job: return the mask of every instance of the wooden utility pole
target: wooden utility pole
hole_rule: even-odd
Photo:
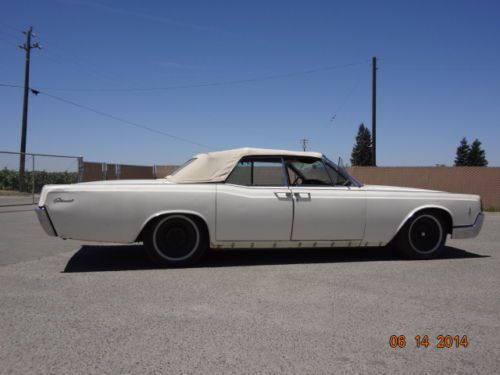
[[[26,54],[25,61],[25,72],[24,91],[23,106],[22,121],[21,138],[20,153],[19,176],[19,191],[25,191],[25,159],[26,147],[27,129],[28,107],[29,92],[30,88],[29,85],[30,63],[30,52],[32,48],[36,48],[41,49],[38,43],[31,43],[32,36],[34,36],[31,25],[27,31],[22,33],[26,35],[26,43],[18,47],[24,49]]]
[[[302,148],[303,151],[306,151],[307,150],[307,146],[309,141],[308,139],[301,139],[300,141]]]
[[[377,77],[376,73],[377,69],[377,58],[373,56],[372,61],[372,160],[373,166],[377,166],[376,159],[376,105],[377,83]]]

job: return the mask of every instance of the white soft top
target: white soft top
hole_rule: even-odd
[[[194,157],[188,164],[166,177],[170,181],[177,183],[196,183],[219,182],[225,181],[228,176],[242,157],[247,156],[285,156],[312,157],[321,158],[323,154],[316,152],[306,152],[268,149],[251,148],[247,147],[236,149],[228,150],[199,154]]]

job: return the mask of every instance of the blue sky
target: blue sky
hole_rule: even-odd
[[[310,139],[310,149],[324,152],[335,160],[340,156],[348,162],[359,123],[371,124],[371,56],[379,57],[378,165],[452,165],[456,148],[462,136],[482,141],[490,165],[500,165],[500,4],[496,1],[205,1],[4,0],[0,17],[0,83],[23,84],[24,52],[15,46],[23,41],[21,30],[32,24],[43,49],[32,53],[31,86],[52,95],[152,128],[219,149],[245,146],[298,149],[301,137]],[[88,160],[143,164],[178,163],[206,149],[110,119],[43,95],[31,97],[27,152],[37,152],[82,155]],[[22,89],[0,87],[0,150],[18,151],[20,134]],[[203,87],[175,88],[304,72],[316,69],[320,71],[272,79]],[[168,90],[138,91],[67,91],[59,89],[124,89],[154,87],[172,88]]]

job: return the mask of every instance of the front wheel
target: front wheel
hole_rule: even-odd
[[[395,241],[395,245],[402,254],[413,259],[430,259],[438,257],[443,251],[447,233],[445,229],[444,222],[440,215],[433,212],[418,213],[407,222],[396,236]]]
[[[182,215],[170,215],[172,216],[161,217],[147,227],[144,239],[144,243],[147,254],[152,261],[159,266],[164,267],[186,266],[194,263],[199,260],[206,250],[207,246],[207,236],[205,228],[194,219],[188,216]]]

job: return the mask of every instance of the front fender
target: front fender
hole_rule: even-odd
[[[427,205],[420,206],[412,210],[401,222],[398,227],[396,232],[393,237],[394,238],[401,229],[417,212],[425,210],[438,210],[443,211],[448,215],[449,225],[450,225],[449,229],[452,230],[453,226],[453,218],[452,214],[449,209],[441,205],[429,204]]]

